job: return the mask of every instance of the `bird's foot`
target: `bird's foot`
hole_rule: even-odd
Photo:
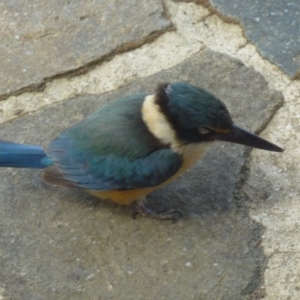
[[[131,215],[133,219],[136,219],[137,215],[141,215],[147,217],[159,219],[166,219],[174,221],[172,222],[174,223],[178,221],[182,216],[182,214],[178,211],[171,209],[172,210],[167,210],[155,211],[148,208],[141,202],[139,202],[132,204],[132,206]]]

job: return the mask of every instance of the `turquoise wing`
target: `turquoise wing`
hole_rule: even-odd
[[[162,145],[149,131],[142,119],[141,112],[142,104],[147,94],[137,94],[117,100],[103,107],[79,123],[63,132],[48,145],[47,154],[53,161],[62,176],[62,186],[67,181],[74,186],[94,190],[132,189],[155,186],[165,181],[177,172],[182,164],[182,157],[171,150],[166,145]]]

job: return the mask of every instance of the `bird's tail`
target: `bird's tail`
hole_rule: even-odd
[[[18,144],[6,141],[0,140],[0,167],[26,168],[30,168],[43,169],[52,164],[54,162],[46,154],[45,150],[41,146],[31,145]]]

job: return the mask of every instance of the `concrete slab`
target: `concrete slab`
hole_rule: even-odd
[[[169,29],[172,24],[164,17],[164,10],[160,1],[156,0],[150,2],[137,0],[127,1],[119,1],[115,0],[109,1],[102,0],[98,1],[61,1],[57,0],[45,1],[34,0],[32,1],[13,0],[0,2],[0,59],[1,63],[0,82],[0,99],[6,95],[26,88],[33,90],[39,89],[46,79],[77,69],[104,58],[114,53],[134,48],[144,43],[149,37]]]
[[[52,187],[41,183],[39,171],[0,169],[0,197],[0,280],[5,289],[4,296],[13,299],[148,299],[210,299],[248,299],[259,288],[261,271],[265,263],[265,257],[260,245],[261,226],[251,221],[243,201],[239,196],[239,191],[245,175],[243,169],[248,153],[243,146],[219,145],[211,150],[203,161],[174,184],[150,196],[149,203],[163,207],[174,207],[183,211],[186,218],[176,224],[147,219],[131,220],[127,210],[97,200],[81,192]],[[104,103],[121,95],[143,91],[152,91],[158,82],[178,80],[185,80],[210,90],[226,102],[236,123],[253,130],[261,129],[282,103],[282,95],[269,89],[263,77],[238,61],[211,51],[205,50],[173,68],[135,82],[117,91],[100,95],[80,97],[67,102],[55,105],[1,126],[0,135],[2,139],[13,139],[17,142],[38,143],[44,145],[65,127],[80,119]],[[271,157],[277,154],[267,153]]]
[[[251,1],[245,0],[235,0],[231,1],[225,0],[194,0],[194,2],[205,5],[225,16],[225,19],[230,21],[230,19],[239,22],[243,26],[245,35],[257,48],[260,53],[267,59],[278,66],[291,77],[296,77],[300,75],[300,38],[299,34],[300,28],[300,10],[299,1],[295,0],[286,1],[276,0],[263,2],[258,0]]]
[[[232,57],[241,59],[246,65],[252,67],[263,75],[269,87],[281,92],[284,97],[285,103],[279,110],[263,132],[263,136],[285,147],[285,152],[278,156],[269,155],[269,153],[256,150],[252,151],[250,163],[250,174],[243,191],[250,209],[250,218],[263,226],[261,241],[266,258],[266,268],[261,283],[262,294],[257,294],[255,299],[263,298],[269,300],[299,300],[299,280],[300,266],[298,254],[300,250],[299,214],[300,216],[299,187],[300,176],[299,169],[299,161],[300,153],[299,149],[300,81],[291,79],[280,69],[261,57],[254,45],[246,42],[240,49],[236,46],[244,44],[238,42],[242,39],[241,26],[223,21],[215,14],[202,18],[197,18],[201,12],[206,11],[205,7],[193,3],[173,2],[174,11],[177,15],[172,15],[172,20],[176,20],[177,30],[184,33],[184,37],[188,40],[197,40],[215,51],[228,54]]]
[[[300,175],[299,168],[299,116],[300,112],[299,99],[295,99],[295,101],[285,103],[275,116],[271,123],[269,128],[264,132],[264,136],[285,145],[285,153],[280,157],[268,157],[263,153],[252,152],[250,174],[243,191],[248,198],[251,217],[265,227],[265,231],[262,237],[262,245],[268,259],[268,267],[265,274],[265,283],[267,299],[299,299],[299,274],[300,270],[299,253],[300,249],[299,236],[300,221],[299,220],[300,209],[299,196],[300,191],[299,184]],[[260,183],[264,181],[265,184]]]

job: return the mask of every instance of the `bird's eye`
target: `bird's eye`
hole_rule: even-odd
[[[201,135],[203,135],[207,134],[211,132],[210,129],[203,127],[201,128],[198,129],[198,130]]]

